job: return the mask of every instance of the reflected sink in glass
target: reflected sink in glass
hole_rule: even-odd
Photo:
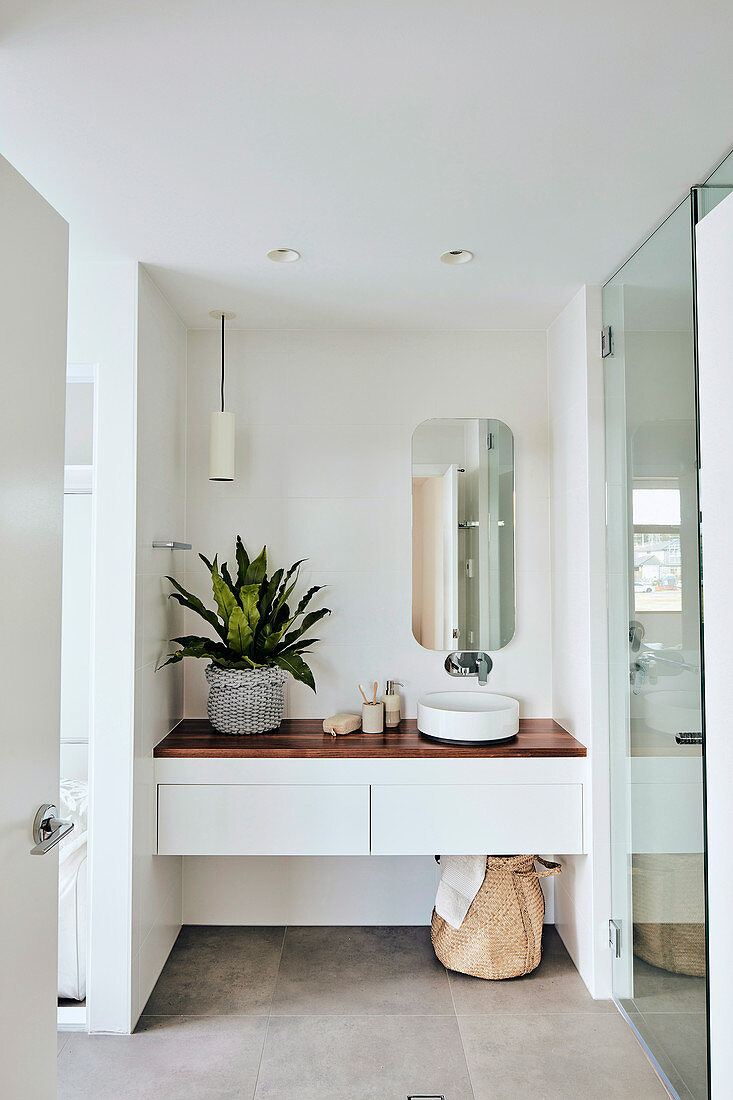
[[[428,738],[448,743],[471,744],[500,743],[512,740],[517,734],[519,727],[519,704],[515,699],[501,695],[477,691],[430,693],[419,698],[417,706],[417,723],[419,731]]]
[[[656,731],[675,735],[680,732],[701,732],[701,708],[699,691],[679,690],[671,691],[659,690],[647,692],[644,696],[644,715],[647,725]]]

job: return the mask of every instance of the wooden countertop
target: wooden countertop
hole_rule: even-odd
[[[397,728],[383,734],[366,734],[360,731],[336,737],[323,733],[321,719],[286,719],[276,730],[260,735],[228,735],[217,733],[206,719],[184,719],[153,749],[156,758],[231,758],[246,759],[269,758],[322,758],[326,759],[383,758],[497,758],[520,759],[525,758],[586,757],[587,749],[552,719],[520,719],[520,730],[515,740],[504,744],[483,746],[451,745],[431,741],[420,734],[415,720],[403,720]]]

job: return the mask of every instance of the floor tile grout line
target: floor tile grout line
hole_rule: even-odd
[[[456,1008],[452,985],[450,978],[450,973],[446,966],[443,967],[448,985],[455,1019],[458,1032],[459,1041],[464,1058],[471,1096],[475,1100],[475,1093],[471,1071],[460,1024],[460,1019]]]
[[[287,933],[289,926],[285,925],[283,931],[275,976],[272,988],[272,993],[270,999],[268,1013],[268,1020],[271,1015],[278,983],[283,956]]]
[[[269,1034],[270,1022],[272,1018],[272,1007],[274,1002],[284,950],[288,926],[284,924],[277,966],[272,987],[272,992],[270,1000],[263,1041],[259,1058],[254,1088],[252,1095],[252,1100],[256,1100],[256,1097],[259,1085],[260,1074],[265,1053],[267,1041]]]
[[[322,1011],[285,1013],[281,1012],[257,1013],[208,1013],[198,1014],[194,1012],[166,1013],[159,1012],[146,1014],[140,1019],[163,1019],[186,1018],[199,1020],[208,1019],[266,1019],[270,1017],[281,1019],[317,1017],[322,1018],[383,1018],[387,1019],[406,1018],[457,1019],[513,1018],[523,1019],[534,1017],[556,1018],[561,1017],[585,1017],[602,1020],[616,1017],[614,1012],[587,1011],[580,1009],[558,1010],[557,1011],[538,1009],[518,1012],[499,1009],[485,1012],[422,1012],[406,1011],[384,1012],[364,1012]]]
[[[265,1027],[265,1030],[256,1073],[254,1088],[252,1095],[252,1100],[256,1100],[256,1096],[258,1088],[261,1069],[264,1057],[265,1050],[269,1032],[270,1018],[268,1017]]]

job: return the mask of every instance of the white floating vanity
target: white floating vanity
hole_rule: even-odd
[[[373,735],[358,733],[336,738],[323,734],[320,722],[291,720],[269,734],[250,737],[219,735],[205,721],[185,720],[156,747],[157,819],[157,852],[169,855],[416,855],[478,852],[501,853],[529,852],[584,853],[583,793],[587,766],[585,747],[550,719],[526,719],[514,742],[491,746],[440,745],[423,739],[412,722],[404,721],[396,731]]]

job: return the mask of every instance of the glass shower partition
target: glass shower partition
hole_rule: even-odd
[[[613,992],[615,998],[656,1063],[673,1095],[685,1100],[708,1097],[705,863],[697,421],[692,229],[696,200],[690,195],[604,287],[603,304],[609,354],[604,358],[606,425],[611,783]]]

